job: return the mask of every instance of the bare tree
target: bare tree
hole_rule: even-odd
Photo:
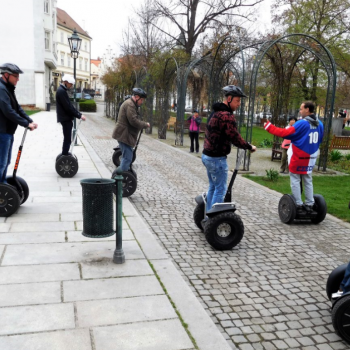
[[[264,0],[261,0],[210,0],[175,0],[166,2],[163,0],[154,0],[155,12],[158,16],[164,18],[172,27],[176,27],[178,31],[170,30],[166,30],[159,25],[154,24],[157,28],[179,45],[184,47],[187,54],[191,56],[195,45],[200,35],[210,28],[219,23],[222,25],[228,17],[236,17],[237,19],[243,19],[248,20],[250,15],[249,11],[243,11],[244,8],[250,8]],[[180,36],[177,35],[179,30]]]

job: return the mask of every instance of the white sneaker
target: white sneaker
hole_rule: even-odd
[[[342,296],[343,295],[343,291],[339,291],[337,292],[332,294],[332,299],[336,299]]]

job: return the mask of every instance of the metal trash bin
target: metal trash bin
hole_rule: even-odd
[[[84,179],[80,181],[82,187],[83,205],[83,228],[82,235],[86,237],[95,238],[100,238],[109,237],[115,234],[115,230],[113,228],[113,186],[115,186],[115,181],[111,179],[93,178],[89,179]]]
[[[51,103],[46,103],[46,111],[50,111]]]

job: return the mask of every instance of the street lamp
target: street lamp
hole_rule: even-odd
[[[74,63],[74,70],[73,72],[75,81],[74,86],[74,104],[75,108],[77,108],[76,99],[76,59],[78,58],[82,40],[78,35],[76,30],[75,27],[72,35],[68,40],[70,48],[71,54],[72,59],[73,57]],[[76,131],[76,118],[74,118],[74,120],[73,139],[74,139]],[[77,143],[77,138],[75,141],[75,146]]]

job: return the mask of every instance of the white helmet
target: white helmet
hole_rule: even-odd
[[[73,76],[69,75],[64,75],[62,79],[63,82],[65,82],[65,81],[71,84],[75,84],[75,80]]]

